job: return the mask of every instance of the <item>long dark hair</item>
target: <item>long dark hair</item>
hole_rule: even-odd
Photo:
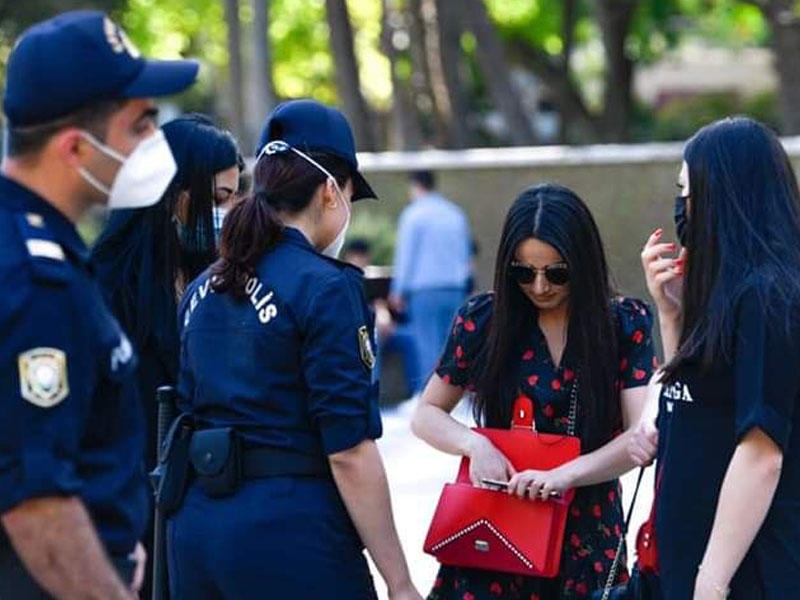
[[[219,259],[212,265],[212,287],[216,293],[231,292],[235,297],[240,299],[246,296],[245,287],[262,256],[280,241],[284,227],[278,213],[293,215],[301,213],[309,206],[318,187],[327,180],[327,176],[318,168],[291,150],[277,154],[261,155],[254,168],[254,192],[235,206],[226,217],[220,239]],[[351,176],[351,168],[345,161],[328,153],[318,152],[305,153],[327,170],[342,190]]]
[[[570,267],[569,321],[565,354],[578,371],[581,414],[580,433],[584,450],[591,450],[605,443],[619,426],[621,415],[616,384],[618,361],[616,330],[611,302],[612,296],[607,265],[602,242],[595,221],[583,201],[572,191],[562,186],[548,183],[527,189],[516,199],[506,218],[497,255],[494,286],[495,296],[487,340],[477,361],[475,415],[477,421],[493,427],[508,427],[513,403],[518,393],[518,359],[521,346],[536,326],[538,311],[511,276],[509,269],[519,245],[529,238],[536,238],[554,247]]]
[[[176,282],[179,278],[186,282],[195,277],[212,262],[216,254],[213,231],[213,187],[215,174],[238,164],[240,156],[234,139],[229,133],[216,127],[206,116],[191,114],[166,123],[163,128],[178,167],[176,175],[157,205],[141,209],[112,211],[106,226],[93,248],[92,261],[119,321],[140,349],[151,335],[156,337],[159,348],[176,348],[177,332],[175,323]],[[179,240],[174,215],[179,196],[185,191],[189,193],[188,218],[183,229],[186,233],[183,242]]]
[[[800,298],[800,217],[798,185],[789,159],[778,138],[763,125],[749,118],[737,117],[720,120],[701,129],[687,143],[684,153],[689,175],[690,212],[687,231],[688,252],[683,292],[683,325],[678,353],[664,370],[668,379],[687,358],[699,358],[704,369],[708,369],[720,358],[731,361],[736,305],[746,289],[755,289],[762,308],[788,325],[790,304]]]

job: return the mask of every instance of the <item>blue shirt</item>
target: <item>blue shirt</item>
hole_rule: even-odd
[[[402,295],[423,290],[450,288],[466,288],[470,273],[470,258],[471,238],[468,220],[465,214],[457,205],[436,193],[428,193],[413,201],[403,211],[399,220],[392,284],[392,293]]]
[[[188,410],[207,427],[233,427],[240,433],[248,447],[267,446],[316,457],[337,453],[382,435],[377,398],[377,385],[372,383],[372,318],[364,297],[362,271],[317,252],[298,229],[286,228],[279,243],[263,256],[246,288],[249,296],[243,300],[211,291],[208,271],[190,285],[179,307],[179,324],[182,328],[179,394]]]
[[[144,424],[132,376],[136,362],[133,348],[106,306],[88,263],[88,251],[71,222],[50,204],[32,192],[0,174],[0,342],[0,515],[31,498],[55,496],[79,496],[86,506],[108,552],[117,555],[131,553],[143,532],[148,506],[147,485],[142,464]]]
[[[657,503],[657,538],[664,600],[691,598],[698,566],[702,560],[714,521],[720,490],[729,464],[737,445],[750,430],[758,426],[784,453],[781,478],[766,518],[731,583],[731,599],[783,599],[796,597],[800,571],[800,560],[797,550],[800,545],[800,412],[796,408],[800,395],[800,306],[795,307],[789,332],[783,319],[772,319],[758,300],[755,286],[751,286],[740,300],[734,326],[733,350],[730,360],[719,357],[709,372],[702,371],[699,359],[692,359],[681,365],[672,379],[663,386],[660,402],[658,463],[662,473]]]

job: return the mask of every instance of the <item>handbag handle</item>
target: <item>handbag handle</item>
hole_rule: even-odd
[[[532,400],[521,392],[515,401],[513,409],[512,425],[512,429],[529,429],[537,432]],[[579,387],[578,383],[580,370],[578,370],[575,375],[570,397],[570,406],[568,418],[567,435],[575,438],[577,414],[578,391]]]

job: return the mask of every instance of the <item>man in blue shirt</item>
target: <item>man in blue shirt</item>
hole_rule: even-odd
[[[429,171],[413,172],[410,179],[411,203],[400,216],[394,266],[391,303],[397,311],[407,313],[416,343],[420,377],[428,378],[434,369],[455,313],[465,299],[470,275],[470,252],[471,238],[468,218],[459,207],[436,191],[434,174]]]
[[[136,367],[135,351],[106,306],[89,263],[89,253],[74,224],[93,204],[126,209],[155,204],[175,173],[175,161],[155,121],[156,109],[151,97],[171,94],[190,86],[196,77],[198,64],[187,61],[149,61],[141,57],[124,32],[100,11],[69,12],[33,26],[19,38],[9,59],[3,106],[7,121],[7,151],[0,172],[0,360],[0,599],[39,600],[50,598],[94,598],[131,600],[138,594],[145,558],[140,541],[148,508],[147,489],[141,460],[145,434],[143,417],[131,377]]]

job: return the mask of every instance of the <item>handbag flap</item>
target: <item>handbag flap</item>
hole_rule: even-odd
[[[533,501],[511,496],[506,493],[474,487],[470,484],[445,484],[432,524],[425,542],[425,551],[434,554],[444,562],[443,549],[453,544],[463,552],[472,552],[481,564],[486,564],[486,554],[511,552],[517,562],[538,574],[546,572],[555,545],[559,545],[563,539],[563,528],[572,494],[561,501]],[[494,551],[485,553],[475,547],[477,541],[486,541]]]

